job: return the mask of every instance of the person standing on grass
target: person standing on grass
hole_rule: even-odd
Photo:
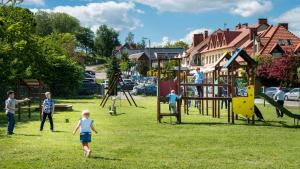
[[[169,98],[169,105],[170,111],[172,114],[177,113],[176,104],[177,99],[180,99],[181,97],[176,95],[175,90],[171,90],[171,92],[165,97]]]
[[[195,84],[197,84],[196,89],[197,87],[198,97],[203,97],[203,86],[200,85],[203,83],[204,79],[204,73],[201,71],[200,70],[199,66],[197,69],[196,67],[196,74],[195,72],[194,77],[195,81],[194,79]]]
[[[46,98],[43,102],[42,107],[42,119],[40,127],[40,131],[43,131],[44,124],[46,120],[47,116],[48,117],[50,124],[50,128],[52,132],[54,131],[53,116],[55,109],[55,101],[51,98],[51,94],[50,92],[46,92],[45,94]]]
[[[92,129],[96,134],[98,133],[95,128],[93,124],[93,120],[89,118],[90,114],[91,113],[87,110],[83,110],[85,111],[82,111],[82,117],[79,121],[74,131],[73,130],[73,135],[75,135],[80,126],[80,141],[82,144],[85,158],[86,157],[90,157],[91,155],[91,151],[89,147],[89,143],[91,142],[91,137]]]
[[[15,116],[14,116],[16,109],[16,105],[20,103],[27,102],[25,101],[30,101],[30,99],[26,98],[23,100],[17,100],[13,97],[15,97],[15,95],[14,91],[9,91],[7,92],[8,98],[5,102],[5,112],[7,116],[8,119],[7,132],[8,135],[12,135],[14,134],[15,120]]]
[[[279,105],[283,106],[284,104],[284,100],[285,94],[281,89],[281,87],[279,87],[273,97],[273,98]],[[282,112],[278,109],[276,109],[276,114],[277,112],[278,117],[283,117],[283,112]]]

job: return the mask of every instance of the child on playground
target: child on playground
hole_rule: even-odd
[[[171,91],[167,96],[169,99],[169,107],[172,114],[177,113],[176,104],[176,100],[181,98],[181,96],[177,96],[175,92],[175,90],[171,90]]]
[[[42,107],[42,119],[40,127],[40,131],[43,131],[44,124],[46,120],[47,116],[48,117],[50,124],[50,128],[52,132],[54,131],[53,118],[53,116],[55,108],[55,99],[54,101],[51,97],[51,93],[50,92],[46,92],[45,94],[46,98],[43,102]]]
[[[27,102],[25,101],[30,101],[30,99],[26,98],[23,100],[16,100],[15,97],[14,99],[15,95],[14,91],[9,91],[7,92],[8,98],[5,102],[5,112],[7,116],[8,120],[7,131],[7,135],[12,135],[14,134],[15,120],[15,116],[14,116],[16,109],[16,105],[20,103]]]
[[[82,144],[85,158],[86,157],[90,157],[91,155],[91,151],[88,144],[91,142],[91,135],[92,129],[96,134],[98,133],[94,127],[93,124],[93,120],[89,118],[90,114],[91,113],[87,110],[83,110],[85,111],[82,111],[82,117],[79,121],[74,131],[73,130],[73,134],[74,136],[80,126],[80,141]]]

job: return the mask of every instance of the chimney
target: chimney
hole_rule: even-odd
[[[288,23],[278,23],[278,26],[281,26],[288,30]]]
[[[268,24],[268,20],[265,18],[260,18],[259,17],[258,22],[259,25]]]
[[[240,23],[236,26],[236,30],[241,29],[241,24]]]
[[[204,37],[202,33],[198,34],[194,34],[193,39],[193,45],[194,47],[201,43],[204,39]]]
[[[208,31],[206,29],[204,32],[204,39],[207,39],[208,37]]]
[[[242,23],[242,28],[247,28],[248,27],[248,23],[244,23],[243,25]]]
[[[257,29],[255,28],[250,28],[250,32],[249,37],[250,40],[254,40],[254,39],[257,35]]]

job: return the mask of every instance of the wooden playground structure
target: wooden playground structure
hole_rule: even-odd
[[[120,89],[125,96],[127,100],[131,107],[132,105],[131,100],[135,106],[136,107],[138,107],[134,99],[128,90],[128,89],[121,76],[121,73],[116,73],[112,81],[109,85],[108,89],[105,95],[100,104],[101,107],[103,108],[107,102],[110,96],[114,95],[117,91],[117,87],[121,82],[123,85],[123,87],[120,87]]]
[[[244,50],[238,49],[232,56],[229,52],[225,52],[211,68],[211,71],[205,72],[205,78],[203,84],[197,84],[189,82],[189,72],[181,69],[181,58],[165,59],[157,59],[158,65],[158,71],[157,75],[158,83],[157,112],[157,120],[159,123],[164,116],[175,116],[177,120],[177,123],[181,123],[181,104],[183,99],[184,114],[189,114],[189,101],[194,100],[200,103],[198,108],[201,115],[209,115],[210,109],[213,118],[220,118],[220,102],[222,101],[227,102],[228,123],[234,124],[235,119],[237,119],[239,114],[240,114],[247,118],[248,124],[252,120],[253,125],[255,122],[254,100],[255,92],[255,72],[254,72],[256,63]],[[161,111],[161,103],[165,103],[167,100],[166,96],[170,91],[170,89],[174,89],[176,93],[182,96],[182,100],[177,100],[177,113],[167,113]],[[171,71],[174,73],[173,78],[176,77],[177,80],[161,78],[163,62],[175,60],[179,64]],[[202,86],[203,90],[203,96],[189,96],[188,91],[189,86],[191,87]],[[221,90],[225,90],[227,91],[225,95]],[[237,82],[243,82],[242,84]]]
[[[17,82],[16,87],[16,97],[17,99],[28,98],[30,99],[30,101],[26,103],[22,103],[25,104],[26,104],[26,108],[21,106],[23,105],[21,104],[19,104],[17,105],[18,111],[17,110],[19,120],[21,119],[21,115],[22,111],[26,110],[28,114],[28,118],[31,118],[32,111],[35,110],[39,110],[40,114],[40,118],[41,118],[42,108],[42,103],[45,91],[48,89],[46,85],[41,81],[36,79],[24,79],[26,80],[21,80]],[[34,107],[33,103],[37,103],[38,105],[38,107]]]

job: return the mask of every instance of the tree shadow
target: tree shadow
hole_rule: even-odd
[[[20,136],[25,136],[32,137],[43,136],[39,134],[27,134],[17,133],[13,135]]]

